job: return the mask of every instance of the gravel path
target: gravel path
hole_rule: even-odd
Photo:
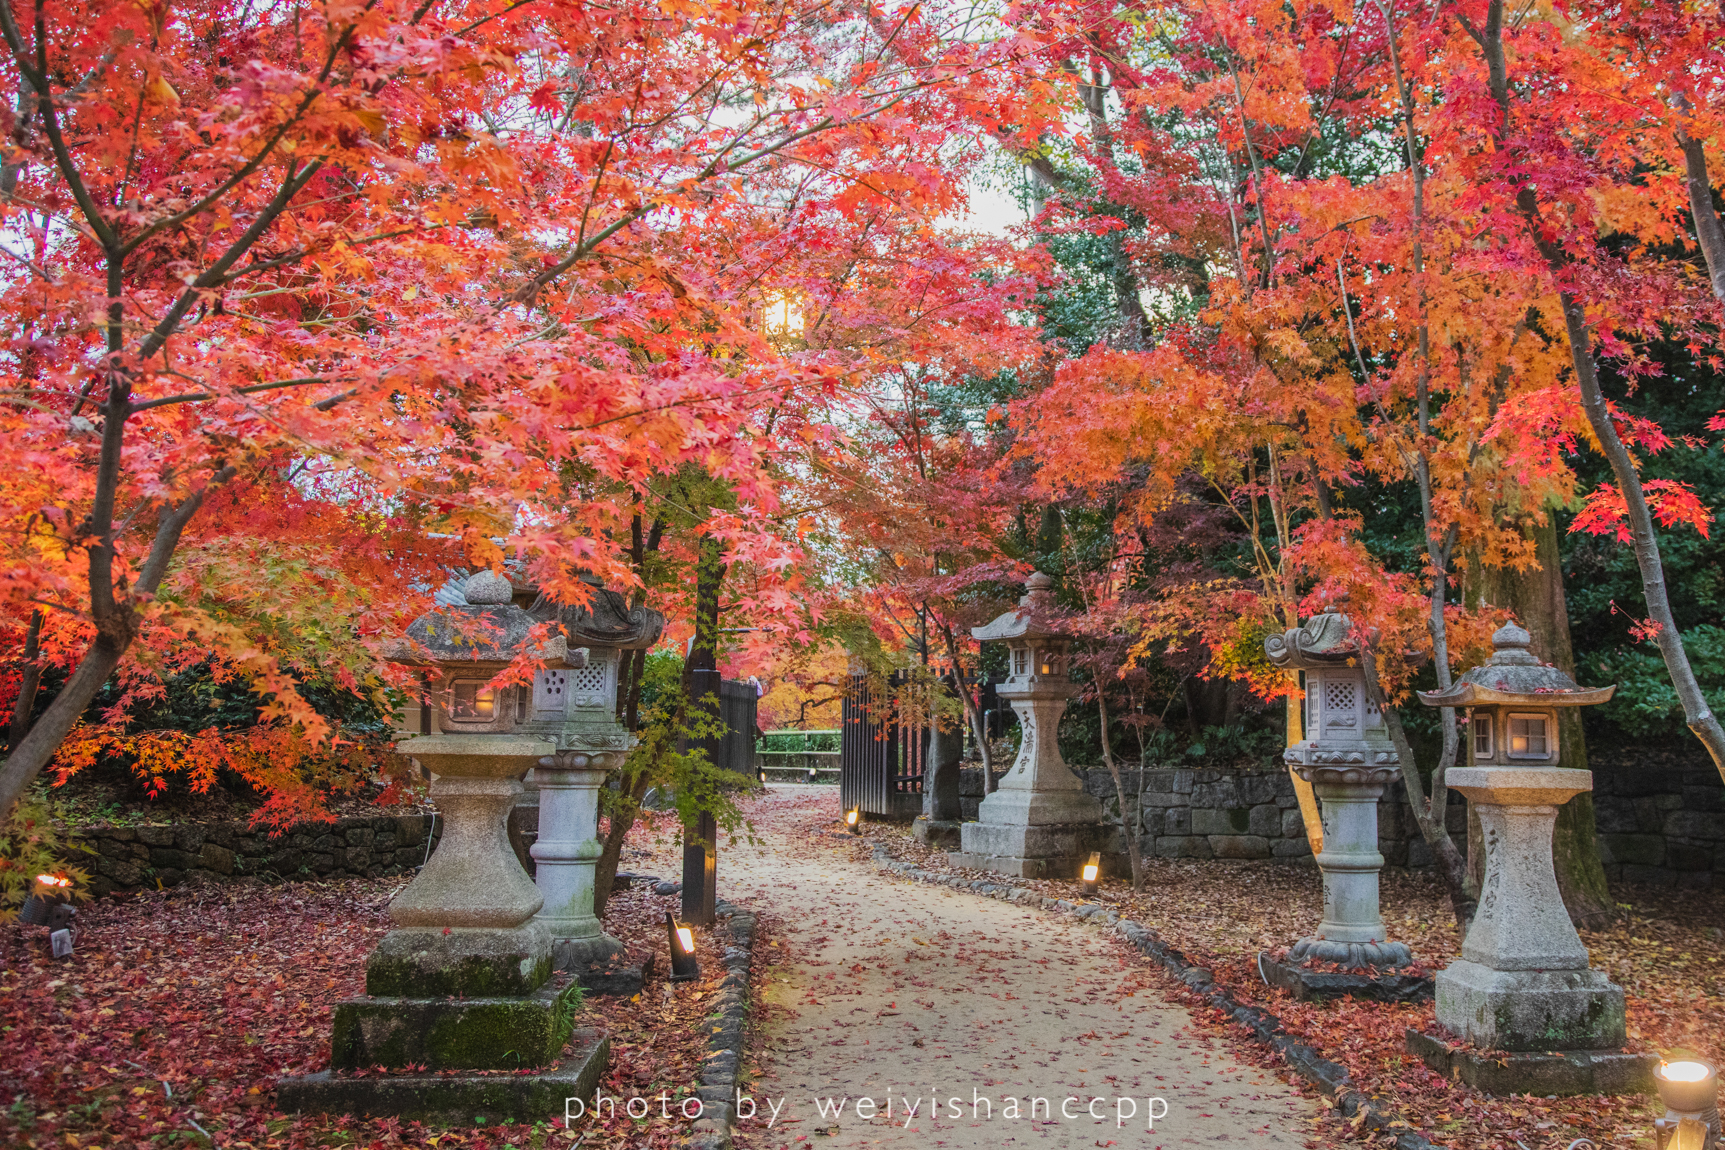
[[[780,1147],[1158,1147],[1223,1146],[1265,1150],[1304,1147],[1319,1107],[1269,1072],[1250,1066],[1189,1028],[1186,1011],[1160,998],[1143,963],[1096,927],[1007,903],[899,879],[843,856],[843,844],[799,835],[788,829],[817,809],[837,811],[836,787],[776,787],[754,810],[763,844],[727,846],[720,860],[721,894],[749,902],[777,919],[760,954],[768,964],[762,1076],[755,1088],[756,1118],[741,1121],[738,1141],[757,1150]]]

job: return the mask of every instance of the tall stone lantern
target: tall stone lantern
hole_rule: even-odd
[[[1053,610],[1052,579],[1039,571],[1028,578],[1019,606],[971,632],[979,641],[1002,641],[1008,646],[1009,678],[997,687],[998,696],[1009,701],[1019,717],[1022,735],[1018,756],[995,792],[982,799],[977,821],[961,825],[961,850],[950,855],[956,865],[1029,878],[1074,876],[1090,852],[1101,849],[1107,837],[1102,806],[1064,762],[1058,747],[1058,724],[1069,700],[1082,689],[1070,681],[1068,667],[1071,636],[1041,621]]]
[[[579,971],[603,990],[591,968],[607,965],[625,950],[622,942],[604,933],[594,911],[594,867],[602,849],[597,837],[598,794],[609,772],[620,768],[634,738],[616,718],[616,701],[621,651],[650,647],[663,632],[664,616],[646,607],[630,609],[622,594],[594,585],[587,606],[553,606],[533,612],[560,625],[567,644],[584,656],[565,665],[547,665],[535,675],[520,729],[523,734],[548,742],[554,749],[536,761],[531,778],[539,791],[538,837],[530,852],[535,862],[535,880],[544,902],[536,918],[552,935],[554,969]]]
[[[531,699],[521,687],[492,687],[491,679],[525,653],[566,674],[584,670],[586,659],[559,635],[527,648],[536,620],[512,601],[509,580],[485,571],[464,581],[465,602],[422,615],[387,652],[392,661],[427,669],[432,706],[431,734],[406,740],[398,748],[432,772],[431,796],[444,823],[442,839],[422,870],[388,907],[392,927],[366,959],[366,996],[335,1004],[330,1071],[281,1082],[277,1099],[285,1110],[340,1110],[370,1114],[540,1117],[596,1081],[608,1050],[601,1039],[570,1061],[559,1056],[571,1033],[577,984],[553,979],[551,931],[534,917],[544,901],[508,843],[505,821],[528,769],[556,752],[555,744],[524,730]],[[381,1067],[397,1071],[538,1071],[532,1074],[340,1077],[339,1072]]]
[[[1495,632],[1492,661],[1467,671],[1446,691],[1420,693],[1430,707],[1472,708],[1468,737],[1469,766],[1449,770],[1447,784],[1467,797],[1479,816],[1487,854],[1479,904],[1457,960],[1436,976],[1436,1021],[1474,1049],[1453,1050],[1440,1040],[1409,1032],[1409,1049],[1446,1074],[1453,1073],[1486,1092],[1561,1094],[1635,1091],[1652,1086],[1650,1057],[1620,1053],[1625,1037],[1624,991],[1590,966],[1588,953],[1567,914],[1555,877],[1552,842],[1558,807],[1592,786],[1591,772],[1560,767],[1557,708],[1604,703],[1616,688],[1586,689],[1530,652],[1530,633],[1512,622]]]
[[[1328,997],[1345,993],[1396,999],[1417,991],[1416,980],[1380,975],[1346,975],[1320,969],[1326,965],[1383,972],[1410,965],[1413,956],[1406,944],[1390,941],[1380,913],[1379,877],[1384,861],[1378,849],[1378,802],[1388,784],[1399,775],[1400,763],[1378,710],[1369,699],[1350,617],[1334,611],[1312,617],[1305,625],[1268,638],[1264,644],[1270,661],[1283,668],[1306,672],[1306,738],[1285,750],[1284,759],[1311,784],[1322,805],[1323,848],[1316,860],[1323,873],[1324,914],[1315,932],[1292,945],[1286,965],[1262,961],[1266,976],[1298,997]]]

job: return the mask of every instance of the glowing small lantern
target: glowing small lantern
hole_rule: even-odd
[[[848,828],[853,835],[861,835],[860,814],[860,808],[854,807],[846,812],[845,819]]]
[[[1655,1122],[1656,1143],[1660,1150],[1712,1150],[1720,1141],[1720,1122],[1717,1104],[1717,1073],[1711,1065],[1700,1061],[1682,1060],[1661,1063],[1655,1073],[1657,1088],[1667,1110],[1666,1115]]]
[[[45,873],[34,876],[38,889],[27,896],[19,910],[18,921],[23,924],[49,927],[52,953],[57,958],[70,957],[74,941],[72,923],[77,911],[67,902],[72,885],[71,877]]]
[[[1081,872],[1082,891],[1087,895],[1094,895],[1097,891],[1100,868],[1100,852],[1092,851]]]
[[[665,916],[670,956],[670,971],[669,980],[674,982],[694,980],[699,977],[699,968],[695,953],[695,944],[692,927],[678,924],[669,911]]]

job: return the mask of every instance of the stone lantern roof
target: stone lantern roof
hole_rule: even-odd
[[[1438,707],[1503,706],[1569,707],[1604,703],[1614,695],[1615,685],[1595,689],[1581,688],[1570,676],[1553,666],[1542,663],[1530,650],[1531,634],[1511,621],[1493,634],[1494,653],[1491,661],[1466,671],[1447,691],[1419,692],[1420,699],[1426,705]]]
[[[444,606],[419,617],[408,627],[405,638],[385,644],[384,657],[401,665],[458,667],[478,671],[503,669],[525,652],[551,666],[581,668],[587,664],[584,650],[570,648],[565,636],[555,633],[524,652],[531,630],[544,622],[511,601],[513,590],[508,579],[485,570],[468,577],[462,587],[466,603]]]
[[[649,648],[660,638],[666,622],[662,613],[645,606],[630,608],[625,597],[618,592],[593,583],[587,606],[563,606],[557,609],[556,617],[571,642],[580,646],[600,646],[627,649]]]
[[[1032,574],[1026,581],[1026,593],[1019,601],[1019,606],[1008,610],[984,626],[973,628],[971,634],[979,641],[1014,641],[1032,643],[1044,640],[1069,640],[1071,636],[1043,621],[1054,611],[1051,577],[1040,571]]]
[[[1276,666],[1298,670],[1321,670],[1357,664],[1359,653],[1358,643],[1353,634],[1353,624],[1349,616],[1332,610],[1312,617],[1301,627],[1290,629],[1281,635],[1272,635],[1265,640],[1266,655]]]

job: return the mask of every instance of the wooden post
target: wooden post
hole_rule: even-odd
[[[694,828],[685,828],[681,901],[683,922],[696,925],[711,925],[716,919],[716,822],[711,812],[701,812]]]

